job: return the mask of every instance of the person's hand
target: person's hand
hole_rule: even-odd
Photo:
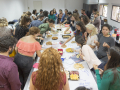
[[[73,25],[73,22],[70,23]]]
[[[85,38],[87,38],[87,32],[84,33]]]
[[[44,38],[40,37],[41,40],[44,40]]]
[[[84,60],[83,57],[82,53],[81,55],[80,53],[80,57],[83,61]]]
[[[103,47],[108,47],[109,46],[105,41],[103,44]]]
[[[94,70],[97,70],[98,69],[98,65],[93,64],[95,65],[93,65]]]
[[[65,45],[66,44],[62,44],[61,47],[64,47]]]
[[[101,75],[103,72],[103,70],[99,68],[98,68],[100,72]]]
[[[97,44],[98,42],[99,41],[95,41],[94,39],[94,43]]]

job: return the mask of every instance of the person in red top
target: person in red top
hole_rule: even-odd
[[[63,65],[62,63],[61,56],[58,52],[58,51],[53,48],[49,48],[47,49],[43,52],[39,61],[39,64],[38,71],[32,73],[32,75],[30,81],[30,90],[70,90],[69,87],[68,79],[64,71]]]
[[[0,38],[0,90],[20,90],[21,86],[21,84],[19,78],[17,65],[13,62],[13,58],[9,57],[8,58],[9,54],[11,54],[14,49],[16,42],[15,38],[11,36],[4,36]]]
[[[15,55],[15,57],[14,61],[18,67],[19,75],[20,80],[22,84],[21,89],[22,90],[24,89],[24,86],[26,82],[28,77],[33,65],[33,56],[36,51],[37,56],[40,57],[41,55],[41,51],[40,53],[41,47],[41,45],[35,40],[38,35],[40,35],[40,29],[36,27],[31,27],[29,30],[29,35],[24,37],[20,39],[16,45],[18,53]]]

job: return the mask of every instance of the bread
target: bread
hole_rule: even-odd
[[[59,38],[57,37],[52,37],[53,40],[57,40]]]
[[[46,42],[46,45],[52,45],[52,42]]]

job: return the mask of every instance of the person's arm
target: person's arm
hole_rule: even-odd
[[[62,24],[66,23],[67,21],[66,19]]]
[[[99,72],[98,68],[96,71],[95,69],[97,80],[98,89],[101,90],[109,90],[109,88],[111,84],[112,80],[113,81],[114,76],[111,72],[111,75],[110,72],[104,72],[102,79],[101,78]]]
[[[40,50],[37,50],[36,52],[38,57],[41,57],[41,53]]]
[[[90,39],[93,39],[91,40],[91,44],[89,45],[93,50],[96,46],[96,43],[95,45],[94,41],[98,41],[98,37],[96,35]]]
[[[68,40],[67,38],[67,42],[66,40],[62,45],[63,46],[73,38],[76,36],[74,35],[72,35]]]
[[[69,26],[64,32],[65,35],[66,33],[70,28]]]
[[[69,85],[69,83],[66,75],[66,83],[63,87],[63,90],[70,90]]]
[[[21,86],[21,84],[19,78],[18,70],[17,66],[13,66],[10,72],[9,73],[8,78],[7,78],[10,85],[10,89],[13,90],[20,90]]]
[[[87,50],[87,47],[82,47],[82,50],[83,58],[85,61],[90,62],[90,55],[89,52],[91,52]]]
[[[96,43],[96,46],[100,47],[99,46],[100,43],[98,41],[94,41],[95,45]]]
[[[34,21],[36,19],[33,15],[32,17]]]
[[[15,28],[13,32],[13,35],[15,35],[16,27]]]
[[[35,88],[32,81],[32,74],[30,80],[30,85],[29,90],[35,90]]]
[[[64,13],[61,19],[61,24],[64,20],[64,18],[65,14]]]

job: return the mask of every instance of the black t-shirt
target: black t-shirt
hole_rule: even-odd
[[[16,27],[15,34],[15,38],[19,40],[20,38],[24,37],[27,33],[28,31],[29,33],[29,28],[28,27],[24,27],[18,24]]]

